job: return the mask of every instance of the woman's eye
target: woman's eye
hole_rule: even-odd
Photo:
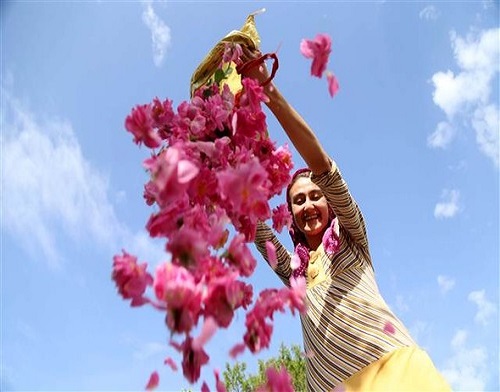
[[[318,192],[316,192],[311,195],[311,199],[317,201],[315,200],[319,200],[322,196],[322,194]]]
[[[303,204],[304,200],[304,198],[300,197],[301,198],[296,198],[294,201],[295,204],[299,205]]]

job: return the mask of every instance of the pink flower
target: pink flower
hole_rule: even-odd
[[[122,256],[116,255],[113,258],[113,266],[112,279],[114,280],[120,294],[125,299],[132,299],[132,306],[136,306],[141,305],[148,301],[142,298],[147,287],[153,284],[153,277],[146,271],[147,263],[138,264],[136,257],[131,255],[124,251],[123,252]]]
[[[164,150],[157,156],[148,159],[144,162],[144,166],[151,171],[153,184],[156,190],[150,192],[154,194],[156,202],[162,206],[176,201],[176,199],[183,196],[191,180],[198,174],[199,170],[195,164],[188,160],[181,158],[181,147],[172,146]]]
[[[155,148],[161,146],[161,139],[153,127],[153,122],[151,108],[150,104],[138,105],[134,108],[132,110],[131,114],[126,117],[125,124],[126,130],[134,135],[134,142],[139,145],[143,143],[150,148]]]
[[[228,254],[227,260],[233,265],[237,267],[241,275],[246,277],[250,276],[253,272],[256,266],[256,261],[249,249],[245,241],[245,237],[241,234],[238,234],[233,237],[227,252]]]
[[[227,63],[232,62],[238,63],[240,56],[244,53],[240,44],[226,43],[224,48],[224,52],[222,58],[222,62],[223,64]]]
[[[275,269],[277,265],[277,261],[276,248],[274,244],[270,241],[266,241],[265,245],[269,263],[272,268]]]
[[[247,346],[252,353],[256,353],[270,346],[269,345],[273,329],[272,324],[268,323],[262,318],[257,316],[253,313],[250,313],[251,317],[247,317],[246,325],[247,331],[244,336],[244,340]]]
[[[204,102],[200,97],[195,96],[190,103],[188,102],[183,102],[179,105],[178,110],[177,124],[178,130],[191,140],[195,140],[199,138],[203,138],[205,135],[206,118],[203,112]]]
[[[328,90],[331,97],[332,97],[336,94],[339,89],[339,84],[337,78],[329,71],[327,71],[326,74],[328,86]]]
[[[151,237],[168,237],[180,227],[182,222],[182,218],[187,210],[190,208],[189,201],[187,198],[180,198],[164,207],[157,213],[151,215],[146,225],[146,227]]]
[[[192,345],[193,349],[199,350],[208,342],[215,333],[217,329],[217,324],[215,320],[211,317],[206,317],[199,336],[193,340]]]
[[[225,276],[212,280],[208,286],[208,290],[204,300],[205,308],[205,314],[214,318],[219,326],[225,328],[229,326],[233,318],[234,312],[238,307],[242,306],[246,308],[251,300],[252,291],[249,286],[242,282],[237,281],[231,276]]]
[[[242,82],[243,88],[243,93],[240,98],[240,106],[248,107],[249,110],[253,112],[261,112],[261,102],[265,102],[268,101],[268,97],[264,94],[264,89],[256,79],[250,78],[243,78]]]
[[[172,255],[172,260],[188,268],[196,264],[197,260],[209,254],[207,243],[203,239],[202,235],[200,239],[200,232],[195,230],[188,226],[184,225],[182,227],[172,233],[166,248]]]
[[[284,227],[290,227],[292,222],[292,217],[290,213],[286,204],[281,204],[272,210],[272,226],[277,232],[281,232]]]
[[[331,38],[326,34],[317,34],[313,40],[306,39],[302,39],[300,46],[300,50],[303,55],[307,58],[311,58],[313,59],[311,67],[311,75],[321,78],[326,68],[329,58],[331,51]]]
[[[192,346],[192,338],[188,336],[181,346],[182,351],[183,355],[183,359],[182,363],[183,373],[185,377],[190,383],[194,383],[198,380],[200,376],[201,366],[202,366],[208,363],[209,357],[203,349],[194,349]]]
[[[269,180],[272,184],[270,189],[271,195],[276,195],[280,194],[283,188],[287,186],[291,178],[290,172],[293,167],[292,155],[287,145],[284,145],[272,150],[268,161],[264,161],[269,176]],[[268,139],[264,139],[260,144],[260,147]],[[253,148],[259,148],[259,145]]]
[[[206,105],[207,119],[209,123],[207,126],[207,130],[214,130],[219,132],[223,132],[225,128],[229,127],[228,120],[232,110],[232,104],[224,100],[221,95],[217,94],[210,97],[206,100]]]
[[[236,168],[229,168],[223,171],[219,172],[217,176],[219,184],[222,199],[227,201],[234,211],[238,211],[242,215],[251,215],[257,218],[265,218],[269,217],[270,213],[267,196],[268,177],[267,173],[258,162],[255,158],[243,163]]]
[[[169,335],[182,334],[186,338],[182,344],[170,341],[182,356],[183,375],[191,384],[199,379],[202,366],[208,363],[209,356],[203,349],[218,327],[229,328],[238,308],[246,309],[253,303],[253,287],[238,279],[252,275],[257,264],[246,243],[254,239],[257,222],[273,218],[273,225],[282,229],[289,220],[282,206],[271,213],[269,201],[288,184],[293,163],[288,148],[276,147],[267,133],[266,116],[260,105],[268,99],[260,85],[252,79],[245,79],[243,92],[235,98],[227,85],[221,88],[215,85],[198,88],[190,101],[181,103],[174,112],[171,100],[154,99],[151,104],[135,107],[125,121],[127,130],[133,134],[135,143],[143,143],[150,148],[163,147],[143,163],[150,177],[144,188],[144,199],[148,205],[155,205],[155,210],[147,223],[148,235],[165,239],[165,248],[171,255],[171,260],[157,268],[153,277],[146,272],[146,264],[137,265],[137,259],[125,253],[114,258],[113,278],[122,297],[131,299],[134,307],[148,302],[164,314]],[[230,351],[234,356],[249,347],[252,353],[268,347],[273,329],[273,314],[277,311],[284,312],[286,305],[293,310],[302,308],[299,286],[292,282],[290,289],[270,290],[261,293],[253,309],[247,313],[245,341]],[[241,47],[235,46],[233,51],[224,53],[224,61],[239,61]],[[276,263],[276,250],[271,242],[266,247],[272,263]],[[225,392],[226,388],[215,371],[217,392]],[[145,290],[151,285],[156,299],[149,299],[144,296]],[[172,358],[167,358],[164,363],[174,370],[178,367]],[[158,385],[157,374],[151,377],[151,387]],[[231,222],[237,232],[228,240]],[[280,376],[277,372],[270,377],[279,385]],[[192,329],[199,330],[199,335],[192,339]],[[202,390],[209,391],[208,384],[202,383]]]
[[[252,353],[256,353],[263,349],[268,347],[269,345],[273,329],[273,324],[266,322],[266,319],[272,319],[273,314],[276,310],[283,311],[284,303],[277,289],[266,289],[261,292],[252,310],[247,313],[245,324],[247,330],[244,336],[244,341],[245,343]]]
[[[266,131],[265,114],[261,111],[253,111],[245,107],[244,108],[240,108],[233,114],[231,124],[232,130],[238,144],[247,145],[254,140],[258,140],[264,137]]]
[[[217,321],[218,325],[225,328],[229,326],[232,320],[234,313],[234,308],[229,304],[224,286],[218,285],[218,286],[209,288],[209,293],[205,302],[206,308],[206,314],[211,315]]]
[[[201,306],[201,292],[199,288],[195,283],[192,274],[184,268],[168,263],[163,263],[157,268],[153,286],[157,298],[166,304],[167,310],[167,315],[166,319],[167,325],[171,330],[178,333],[189,332],[197,322],[200,314]]]
[[[340,240],[334,228],[338,225],[336,217],[332,222],[332,224],[327,229],[323,235],[322,242],[325,252],[330,256],[337,252],[340,247]]]
[[[150,376],[149,380],[145,388],[145,389],[149,391],[153,390],[157,388],[159,383],[159,375],[157,371],[154,371]]]
[[[170,136],[173,124],[175,118],[175,114],[172,107],[172,100],[166,100],[162,102],[157,98],[155,98],[152,103],[151,112],[151,118],[152,118],[154,127],[158,128],[158,134],[161,139],[166,139]]]
[[[266,374],[267,380],[266,384],[262,387],[257,389],[257,392],[265,392],[269,391],[274,392],[294,392],[292,380],[285,367],[281,367],[279,371],[275,368],[271,366],[266,369]]]

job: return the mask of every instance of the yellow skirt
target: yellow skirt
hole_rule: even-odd
[[[367,366],[346,380],[342,385],[337,387],[334,391],[344,391],[348,392],[367,391],[382,391],[386,392],[391,391],[413,391],[417,392],[428,391],[451,391],[450,387],[435,367],[432,361],[425,351],[415,346],[400,348],[383,356],[383,357]]]

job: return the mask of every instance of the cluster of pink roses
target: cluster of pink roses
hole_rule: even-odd
[[[211,81],[196,91],[190,101],[183,101],[174,112],[171,100],[160,101],[157,97],[150,103],[136,106],[126,118],[125,129],[134,135],[134,142],[152,149],[152,156],[143,163],[151,177],[143,189],[146,204],[158,206],[145,225],[151,237],[163,237],[166,241],[165,250],[171,255],[169,260],[159,265],[153,275],[147,271],[147,263],[138,263],[136,257],[124,251],[113,258],[113,277],[120,295],[135,307],[149,304],[166,314],[166,325],[172,336],[170,345],[181,354],[183,375],[192,384],[199,379],[202,366],[208,363],[209,356],[204,349],[205,344],[219,328],[228,328],[239,308],[246,310],[246,331],[241,342],[235,345],[229,353],[233,358],[248,348],[254,354],[269,346],[273,328],[273,314],[277,311],[284,312],[287,307],[293,312],[305,312],[305,278],[291,279],[289,288],[263,290],[253,303],[253,286],[242,281],[253,274],[256,262],[247,244],[254,240],[257,223],[271,218],[273,228],[279,232],[291,223],[291,217],[285,203],[271,210],[269,201],[287,186],[293,164],[287,145],[277,147],[267,134],[266,117],[260,106],[267,98],[257,80],[243,78],[241,92],[234,96],[226,84],[220,89],[219,84],[233,69],[221,66]],[[331,38],[319,33],[314,40],[302,40],[300,49],[304,57],[312,58],[311,75],[321,77],[326,73],[329,92],[332,97],[338,90],[338,82],[330,71],[325,72],[331,49]],[[267,382],[261,390],[293,391],[291,379],[285,369],[268,368],[266,372]],[[242,52],[239,45],[227,45],[221,63],[238,62]],[[270,264],[274,267],[277,261],[274,245],[268,241],[266,248]],[[146,387],[153,390],[159,383],[159,375],[154,371]],[[215,385],[217,392],[227,390],[215,370]],[[179,366],[170,356],[164,362],[175,371]],[[201,324],[201,332],[195,338],[192,331]],[[229,223],[235,228],[235,234],[230,238]],[[155,293],[153,299],[146,293],[148,287]],[[201,391],[208,392],[209,388],[204,381]],[[183,341],[174,340],[180,336]]]
[[[122,297],[131,301],[131,306],[151,305],[166,314],[166,325],[172,334],[171,346],[181,354],[184,377],[193,384],[200,378],[200,368],[210,360],[203,346],[217,329],[229,327],[238,308],[246,310],[246,332],[242,340],[230,352],[232,358],[247,348],[254,354],[269,346],[273,328],[272,321],[274,312],[289,309],[301,312],[305,310],[305,281],[293,281],[290,288],[264,290],[253,303],[253,287],[241,280],[252,275],[257,264],[247,244],[255,238],[257,222],[272,219],[274,228],[280,230],[289,225],[291,217],[284,205],[271,210],[269,200],[283,190],[289,182],[292,165],[291,155],[286,146],[277,147],[267,134],[266,118],[260,104],[267,99],[257,81],[244,77],[242,91],[235,97],[226,85],[221,89],[216,82],[197,90],[189,102],[182,102],[174,112],[171,100],[154,99],[151,103],[136,106],[126,118],[125,127],[134,137],[134,142],[152,149],[152,156],[143,163],[151,177],[144,189],[146,204],[158,206],[145,225],[151,237],[166,238],[165,250],[170,254],[170,260],[159,265],[153,274],[147,271],[147,265],[125,251],[114,257],[112,276]],[[147,388],[154,388],[159,382],[158,372],[153,372]],[[283,384],[283,373],[270,371],[271,379]],[[173,370],[178,369],[175,361],[169,357],[165,361]],[[221,392],[224,388],[216,372],[216,389]],[[235,235],[229,236],[229,223],[235,228]],[[201,325],[201,334],[193,336],[194,329]],[[154,296],[148,296],[147,288],[153,290]],[[268,243],[269,254],[275,251]]]

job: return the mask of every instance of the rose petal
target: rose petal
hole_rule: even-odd
[[[234,359],[236,357],[244,352],[246,348],[246,345],[243,343],[239,343],[234,346],[231,349],[229,353],[230,357]]]
[[[272,268],[275,269],[277,265],[277,261],[276,248],[274,244],[270,241],[266,241],[265,245],[269,263]]]
[[[145,388],[147,391],[153,390],[158,387],[159,381],[159,375],[157,371],[154,371],[150,376],[149,380]]]
[[[217,323],[214,318],[210,317],[205,319],[200,335],[197,338],[193,339],[192,345],[193,349],[198,350],[202,348],[215,333],[217,329]]]
[[[338,92],[339,88],[338,80],[337,79],[332,73],[328,71],[326,75],[327,79],[328,89],[328,91],[331,97],[332,97]]]
[[[389,321],[384,325],[383,332],[389,335],[393,335],[396,331],[394,325],[390,322]]]

